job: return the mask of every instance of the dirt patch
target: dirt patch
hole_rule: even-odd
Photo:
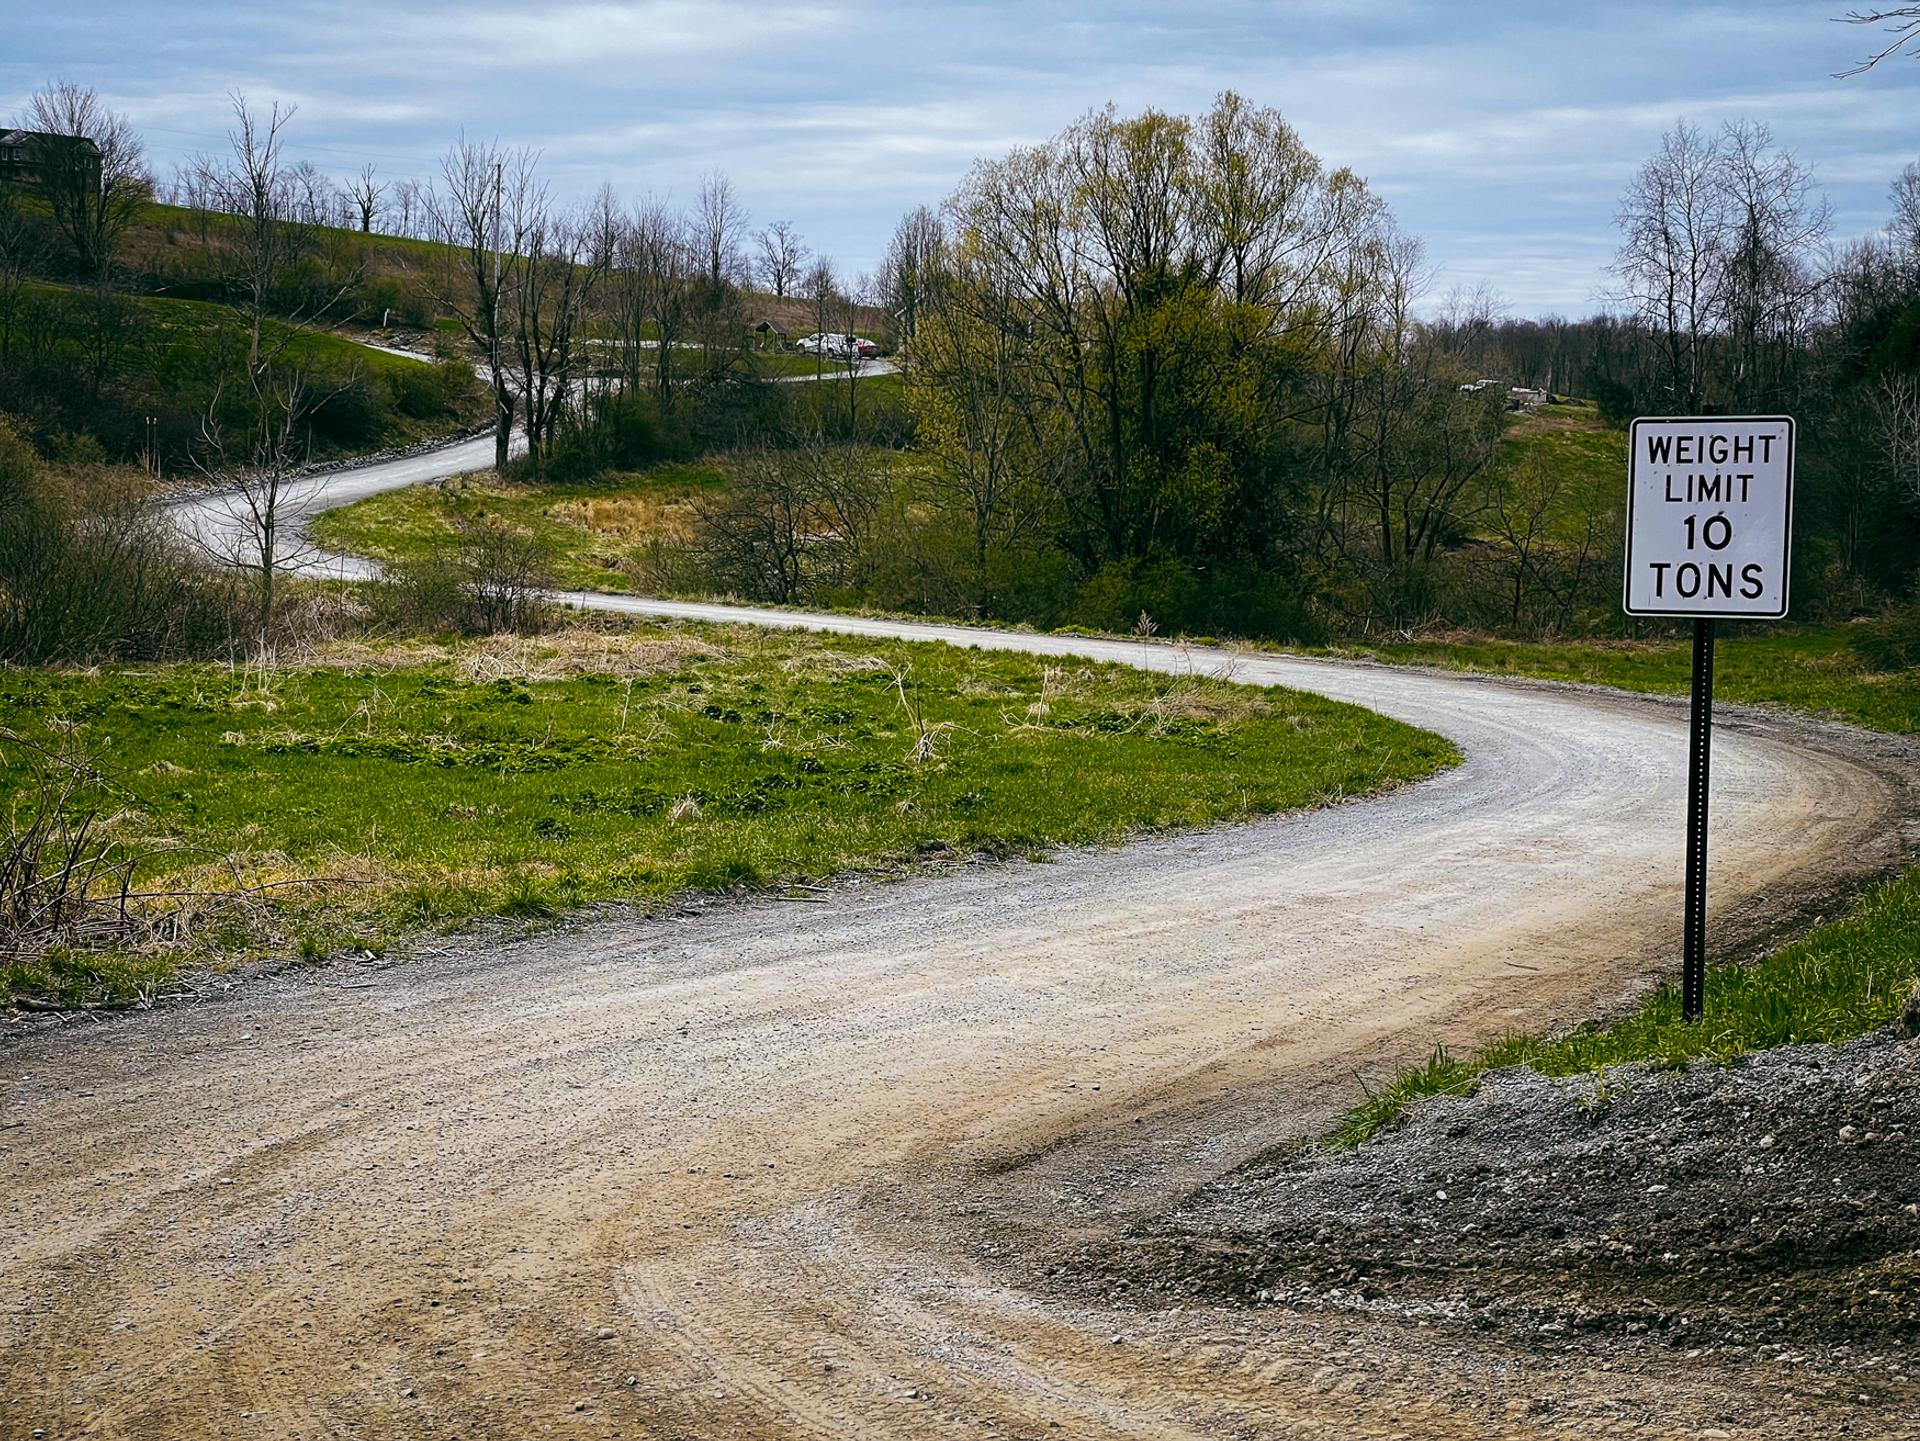
[[[1474,1095],[1422,1102],[1399,1125],[1350,1153],[1304,1148],[1249,1163],[1081,1257],[1102,1289],[1165,1305],[1171,1294],[1245,1303],[1384,1312],[1538,1335],[1584,1332],[1642,1337],[1687,1350],[1798,1352],[1803,1347],[1888,1348],[1887,1368],[1904,1374],[1920,1326],[1920,1044],[1893,1028],[1843,1045],[1783,1047],[1726,1067],[1702,1063],[1672,1072],[1620,1067],[1603,1078],[1548,1079],[1522,1067],[1490,1074]]]

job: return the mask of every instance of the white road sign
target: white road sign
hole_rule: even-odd
[[[1779,618],[1787,614],[1795,432],[1791,417],[1636,418],[1631,427],[1624,608],[1629,614],[1649,616]]]

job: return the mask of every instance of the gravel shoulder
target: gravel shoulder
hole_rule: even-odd
[[[1295,1307],[1328,1307],[1429,1319],[1524,1336],[1645,1338],[1691,1355],[1794,1357],[1896,1387],[1909,1381],[1920,1309],[1920,1044],[1891,1029],[1838,1046],[1808,1045],[1756,1053],[1729,1067],[1703,1063],[1665,1072],[1625,1066],[1594,1078],[1548,1079],[1522,1067],[1490,1073],[1475,1094],[1420,1103],[1395,1127],[1350,1152],[1300,1148],[1240,1167],[1085,1254],[1101,1288]]]

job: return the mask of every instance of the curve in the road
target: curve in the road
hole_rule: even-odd
[[[1037,1298],[1007,1264],[1148,1209],[1264,1146],[1312,1132],[1352,1096],[1352,1071],[1578,1014],[1664,963],[1676,940],[1685,716],[1658,702],[1273,656],[616,597],[574,596],[609,611],[833,630],[1206,670],[1351,700],[1455,739],[1466,763],[1428,782],[1370,801],[1033,864],[970,866],[895,883],[841,886],[814,903],[757,901],[664,918],[609,918],[508,943],[481,941],[370,976],[349,967],[280,976],[214,1005],[158,1013],[83,1034],[40,1034],[1,1050],[0,1434],[166,1437],[189,1435],[960,1436],[984,1433],[1107,1437],[1485,1435],[1543,1384],[1564,1399],[1647,1387],[1656,1435],[1681,1403],[1707,1415],[1738,1400],[1739,1377],[1625,1378],[1570,1362],[1462,1372],[1454,1338],[1367,1332],[1283,1314],[1136,1314]],[[1750,718],[1723,731],[1717,748],[1714,907],[1721,918],[1763,912],[1783,891],[1866,866],[1902,799],[1865,742],[1830,742],[1810,727]],[[390,469],[331,491],[364,495],[396,478]]]

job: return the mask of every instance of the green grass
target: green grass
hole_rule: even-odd
[[[392,491],[316,516],[310,528],[316,540],[328,550],[366,556],[384,563],[420,562],[453,540],[461,523],[491,518],[539,536],[546,542],[558,582],[565,588],[625,592],[637,588],[633,565],[664,546],[684,546],[693,525],[692,501],[699,492],[725,483],[724,461],[711,459],[699,462],[663,464],[641,472],[611,474],[594,481],[569,484],[519,484],[482,473],[431,486]]]
[[[786,351],[772,352],[753,352],[750,358],[755,373],[763,377],[824,377],[824,381],[846,381],[846,363],[833,357],[820,358],[810,353]],[[879,375],[861,374],[858,384],[863,385],[890,378],[896,372],[885,372]]]
[[[282,367],[299,367],[312,375],[315,392],[323,394],[355,376],[366,382],[374,410],[364,429],[350,437],[329,437],[323,424],[312,438],[317,456],[433,440],[485,415],[483,392],[475,382],[464,397],[445,398],[437,375],[421,362],[378,350],[339,335],[294,326],[270,317],[263,326],[263,339]],[[185,409],[196,419],[211,401],[220,376],[231,377],[244,367],[248,341],[245,319],[230,307],[209,301],[150,296],[122,296],[138,317],[137,338],[113,364],[118,383],[148,398],[143,404],[165,415]],[[74,288],[35,282],[28,288],[46,297],[78,296]],[[56,353],[75,361],[77,340],[69,336],[56,345]],[[443,396],[411,414],[404,397]]]
[[[1872,670],[1850,647],[1848,625],[1795,628],[1725,627],[1716,647],[1715,694],[1720,701],[1784,708],[1894,733],[1920,733],[1920,670]],[[1340,647],[1328,652],[1474,672],[1580,682],[1645,693],[1686,695],[1690,688],[1691,646],[1683,640],[1526,642],[1486,639]]]
[[[727,458],[717,455],[692,463],[672,463],[576,483],[518,483],[481,472],[439,485],[387,492],[317,516],[310,527],[317,542],[331,551],[365,556],[384,563],[420,562],[451,541],[462,523],[489,517],[543,538],[562,588],[616,592],[659,591],[658,574],[684,555],[693,538],[696,520],[693,504],[699,493],[727,483]],[[874,448],[865,452],[871,464],[899,471],[926,464],[911,452]]]
[[[1470,1092],[1484,1072],[1524,1064],[1550,1077],[1600,1073],[1610,1066],[1638,1063],[1672,1068],[1698,1059],[1725,1063],[1751,1051],[1790,1044],[1841,1041],[1884,1026],[1899,1014],[1920,975],[1920,869],[1867,894],[1846,918],[1823,927],[1755,964],[1709,968],[1704,1021],[1694,1026],[1682,1020],[1680,990],[1667,983],[1631,1015],[1612,1025],[1550,1040],[1519,1036],[1505,1038],[1468,1059],[1437,1049],[1425,1064],[1406,1070],[1351,1111],[1330,1139],[1338,1146],[1359,1145],[1421,1098]]]
[[[927,644],[888,644],[707,626],[568,631],[542,640],[338,645],[301,668],[256,669],[192,665],[0,674],[0,725],[49,743],[68,731],[106,776],[112,838],[130,854],[182,846],[141,866],[140,889],[222,889],[241,879],[282,885],[259,910],[209,913],[190,944],[143,952],[58,952],[0,969],[0,992],[73,1001],[150,992],[183,967],[226,964],[263,954],[323,954],[490,916],[536,918],[604,899],[656,903],[693,889],[775,888],[951,851],[1029,854],[1167,827],[1207,825],[1360,795],[1426,775],[1458,759],[1443,739],[1310,695]],[[23,748],[0,739],[0,783],[19,805],[28,776]]]
[[[421,362],[371,348],[344,337],[317,330],[295,328],[278,319],[268,319],[263,330],[267,345],[286,345],[280,353],[287,361],[344,370],[352,366],[371,376],[383,377],[419,368]],[[234,310],[217,302],[145,295],[125,296],[161,334],[206,345],[227,344],[230,348],[244,345],[244,319]],[[48,296],[77,294],[76,288],[44,282],[31,282],[27,289]]]
[[[793,352],[756,352],[750,357],[754,372],[762,377],[811,376],[823,374],[830,379],[845,373],[830,359],[824,361],[810,354]]]

